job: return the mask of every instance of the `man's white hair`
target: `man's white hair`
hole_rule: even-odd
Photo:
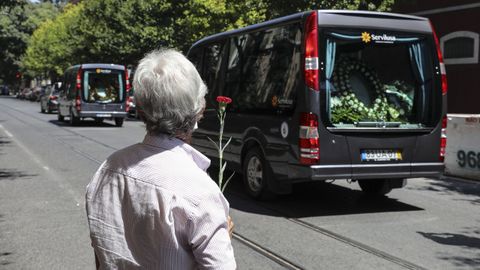
[[[135,100],[139,107],[143,112],[141,116],[146,125],[147,131],[151,133],[163,133],[173,136],[181,137],[192,132],[195,124],[198,120],[205,105],[205,97],[207,89],[194,65],[182,54],[172,49],[165,49],[163,50],[156,50],[149,53],[141,60],[135,72],[133,83]]]

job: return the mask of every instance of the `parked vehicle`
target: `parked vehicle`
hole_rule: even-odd
[[[44,94],[45,92],[45,87],[36,86],[36,87],[31,88],[31,92],[30,90],[25,96],[25,100],[26,99],[33,102],[39,102],[40,100],[40,96]]]
[[[40,108],[42,113],[51,113],[58,110],[58,100],[59,92],[57,87],[57,89],[53,86],[47,86],[44,94],[40,96]]]
[[[135,117],[136,118],[138,118],[137,113],[135,100],[134,93],[134,88],[132,87],[128,93],[127,102],[127,110],[128,114]]]
[[[27,89],[24,96],[25,98],[25,100],[34,101],[32,100],[36,99],[35,93],[36,89],[34,88],[30,88],[28,89]]]
[[[26,97],[31,90],[28,88],[23,88],[25,89],[21,89],[17,94],[16,98],[21,99],[26,99]]]
[[[219,153],[207,137],[214,139],[219,129],[215,98],[220,95],[232,97],[233,102],[228,105],[224,136],[233,138],[223,155],[230,168],[242,173],[246,189],[251,196],[261,199],[276,194],[291,192],[292,184],[306,181],[348,179],[358,182],[364,192],[371,195],[383,195],[406,184],[406,178],[436,176],[442,173],[446,139],[444,132],[446,125],[446,94],[447,90],[445,70],[436,36],[428,19],[415,16],[376,12],[320,10],[300,13],[235,30],[209,36],[197,42],[190,48],[188,56],[197,67],[209,88],[204,116],[192,138],[192,145],[211,158],[214,165]]]
[[[127,114],[126,97],[130,87],[128,79],[128,75],[124,66],[113,64],[82,64],[73,66],[66,70],[63,79],[62,87],[59,96],[58,120],[63,121],[65,117],[68,117],[71,125],[77,125],[83,118],[92,118],[99,122],[105,119],[113,119],[116,126],[121,127]]]
[[[6,85],[0,85],[0,95],[9,95],[10,93],[9,87]]]

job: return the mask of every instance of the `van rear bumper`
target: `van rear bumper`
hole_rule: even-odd
[[[441,175],[444,170],[444,163],[429,162],[427,163],[406,163],[384,164],[360,164],[338,165],[313,165],[305,168],[310,171],[310,179],[315,180],[344,179],[362,179],[385,178],[404,178],[427,177],[435,177]]]
[[[78,113],[78,117],[83,117],[102,118],[123,118],[127,117],[127,112],[119,111],[81,111],[79,112]]]

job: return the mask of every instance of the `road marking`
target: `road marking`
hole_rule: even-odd
[[[13,135],[11,133],[4,129],[5,128],[1,125],[0,125],[2,129],[3,129],[5,133],[8,137],[13,138]]]
[[[66,192],[72,196],[77,206],[83,203],[83,198],[75,193],[72,187],[66,182],[61,180],[61,179],[57,174],[50,170],[50,168],[44,164],[43,164],[41,160],[22,143],[11,134],[4,126],[0,124],[0,128],[5,134],[11,138],[14,143],[18,145],[37,165],[47,171],[50,177],[48,178],[56,182],[60,188],[64,189]]]

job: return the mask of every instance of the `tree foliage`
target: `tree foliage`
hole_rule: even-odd
[[[49,76],[61,74],[67,66],[84,62],[108,62],[135,66],[145,53],[153,49],[163,47],[176,48],[186,52],[193,42],[205,36],[231,29],[237,28],[301,11],[317,9],[344,9],[389,11],[395,0],[341,0],[337,1],[317,0],[245,0],[241,1],[227,0],[85,0],[76,5],[68,5],[60,16],[46,21],[35,32],[23,59],[23,67],[35,76]],[[30,20],[32,24],[39,23],[26,16],[23,21]],[[22,49],[11,54],[18,57]],[[64,1],[44,1],[59,3]]]
[[[335,9],[358,10],[381,11],[390,11],[395,0],[339,0],[335,1],[325,0],[298,0],[294,1],[288,0],[264,0],[267,5],[267,18],[271,19],[276,17],[283,16],[297,12],[318,9]]]
[[[152,48],[159,47],[169,46],[172,42],[174,18],[173,13],[175,9],[172,4],[173,1],[151,0],[125,0],[121,1],[111,0],[84,0],[85,8],[79,22],[79,33],[83,38],[84,43],[77,45],[83,59],[79,60],[90,62],[106,62],[132,64]]]
[[[57,17],[53,19],[48,19],[39,26],[32,36],[28,47],[22,60],[22,64],[25,70],[32,76],[45,76],[53,78],[62,74],[65,69],[77,62],[78,50],[78,44],[83,44],[82,36],[78,35],[78,22],[84,7],[82,3],[77,5],[67,5],[62,13]]]
[[[163,47],[172,47],[186,51],[193,42],[201,37],[231,28],[257,22],[265,19],[262,13],[257,11],[261,6],[257,1],[249,0],[238,4],[232,1],[218,0],[129,0],[118,1],[114,0],[86,0],[84,11],[79,23],[80,33],[84,38],[85,44],[80,43],[83,61],[108,62],[121,63],[133,65],[147,52],[153,49]]]
[[[20,60],[26,49],[31,35],[38,25],[47,19],[55,17],[58,12],[57,8],[50,3],[33,4],[24,0],[17,0],[13,1],[9,1],[8,5],[0,6],[0,78],[9,84],[15,82],[15,75],[20,69]]]

